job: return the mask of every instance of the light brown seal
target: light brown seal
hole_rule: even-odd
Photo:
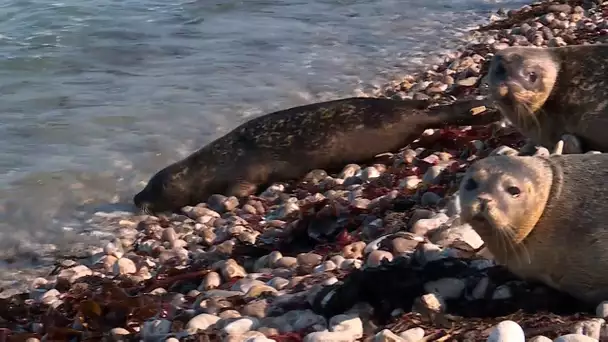
[[[490,96],[503,115],[517,127],[521,133],[537,144],[551,149],[561,138],[565,142],[564,153],[580,153],[591,150],[608,152],[608,45],[604,44],[598,45],[580,45],[552,48],[520,47],[511,47],[498,51],[491,61],[487,78],[489,87]]]
[[[149,212],[175,211],[187,205],[195,205],[208,200],[209,196],[216,193],[244,197],[273,182],[293,180],[303,176],[312,169],[324,169],[328,171],[342,167],[346,164],[364,162],[383,152],[394,151],[418,138],[425,129],[447,125],[463,125],[486,124],[500,119],[500,114],[494,109],[484,109],[484,114],[470,111],[485,106],[486,100],[466,100],[447,105],[432,106],[426,101],[371,98],[347,98],[286,109],[252,119],[182,160],[168,166],[153,176],[145,188],[134,197],[135,205]]]
[[[473,163],[465,174],[460,184],[459,195],[462,209],[461,218],[473,227],[497,261],[522,278],[537,280],[582,300],[595,304],[608,298],[608,222],[606,216],[608,212],[608,187],[604,184],[608,176],[608,154],[566,154],[547,157],[521,156],[491,156]]]

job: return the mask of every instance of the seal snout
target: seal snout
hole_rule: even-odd
[[[507,83],[509,78],[508,71],[507,59],[501,54],[494,55],[491,65],[491,71],[489,77],[489,84],[492,89],[494,94],[500,98],[505,97],[509,94],[509,89]]]
[[[494,68],[492,76],[494,77],[496,81],[502,81],[506,80],[507,75],[507,71],[505,63],[505,58],[501,55],[496,55],[493,60]]]
[[[151,203],[145,199],[145,190],[142,190],[133,197],[133,202],[136,207],[142,210],[147,213],[148,211],[149,213]]]
[[[493,199],[491,195],[486,193],[482,193],[477,196],[477,200],[479,201],[480,209],[481,212],[483,212],[487,211],[489,206],[493,201]]]

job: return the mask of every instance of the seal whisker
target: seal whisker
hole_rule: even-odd
[[[517,262],[521,264],[521,257],[529,264],[531,261],[530,256],[525,245],[521,242],[518,242],[515,232],[516,230],[514,226],[509,225],[502,230],[504,234],[508,235],[507,240],[510,244],[517,258]]]

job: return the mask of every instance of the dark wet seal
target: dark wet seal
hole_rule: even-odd
[[[488,76],[491,97],[503,115],[513,123],[521,132],[535,143],[550,149],[554,147],[559,140],[565,140],[564,153],[581,153],[591,150],[608,151],[608,77],[608,44],[596,45],[579,45],[555,48],[510,47],[497,52],[490,65]]]
[[[422,100],[397,100],[373,98],[347,98],[286,109],[252,119],[182,160],[168,166],[153,176],[146,187],[134,197],[134,205],[151,213],[175,211],[185,206],[204,202],[214,193],[245,197],[274,182],[297,179],[314,169],[337,170],[346,164],[364,162],[383,152],[394,151],[418,138],[425,129],[450,125],[470,125],[485,124],[496,121],[500,116],[496,110],[484,107],[488,101],[480,100],[464,100],[451,104],[431,106],[430,102]]]

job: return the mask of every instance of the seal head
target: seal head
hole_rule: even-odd
[[[135,195],[133,199],[134,204],[148,214],[152,213],[165,212],[177,208],[185,206],[190,203],[191,185],[190,178],[188,178],[188,168],[180,163],[175,163],[157,172],[150,180],[144,189]]]
[[[503,114],[512,122],[517,125],[526,128],[532,124],[538,124],[537,113],[547,100],[554,88],[560,70],[559,63],[549,50],[530,47],[511,47],[499,51],[492,59],[488,74],[488,80],[491,98],[495,101]]]
[[[492,156],[475,162],[467,171],[460,185],[459,194],[462,210],[462,217],[465,222],[469,222],[484,241],[489,249],[499,262],[506,264],[513,262],[530,262],[530,256],[525,248],[526,240],[539,220],[547,203],[551,189],[551,170],[549,164],[539,163],[536,157]]]

